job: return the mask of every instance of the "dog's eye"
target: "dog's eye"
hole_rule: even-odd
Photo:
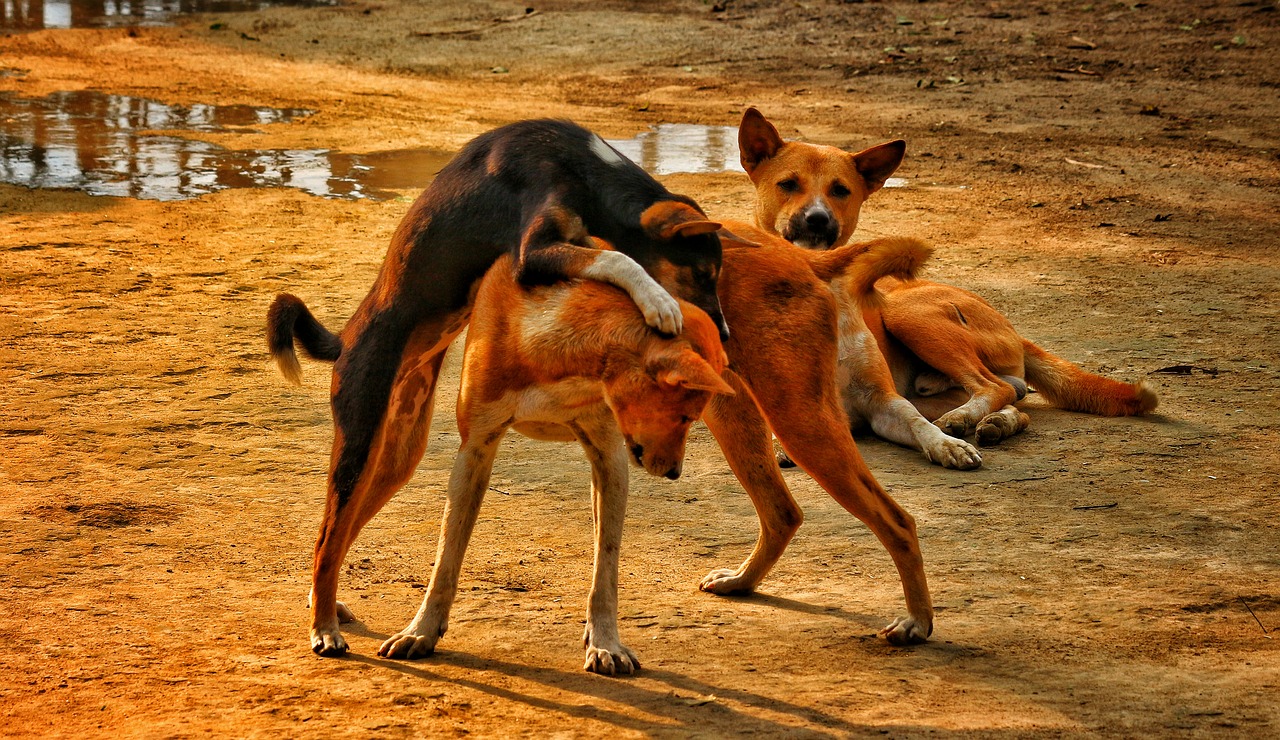
[[[792,193],[796,192],[800,189],[799,184],[794,178],[788,178],[778,183],[778,187],[785,192]]]
[[[849,196],[851,194],[851,190],[847,187],[840,183],[834,183],[830,190],[830,193],[833,197],[842,198]]]

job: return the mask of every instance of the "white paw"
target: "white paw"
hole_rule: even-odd
[[[699,590],[720,595],[727,595],[748,593],[754,590],[755,584],[749,583],[740,573],[738,569],[722,568],[710,572],[700,581]]]
[[[640,669],[641,665],[635,654],[617,639],[597,639],[589,624],[583,638],[586,649],[584,667],[586,671],[608,676],[633,674]]]
[[[926,642],[932,631],[932,620],[917,620],[913,617],[899,617],[879,632],[879,636],[885,639],[892,645],[902,646]]]
[[[631,650],[619,644],[616,649],[608,650],[596,647],[587,647],[584,667],[586,671],[608,676],[633,674],[641,667],[639,661]]]
[[[678,302],[668,293],[654,282],[635,293],[635,299],[644,316],[646,323],[650,326],[669,336],[679,335],[683,327],[683,317]]]
[[[313,627],[311,631],[311,648],[318,655],[326,657],[333,657],[345,654],[349,649],[336,624],[328,628],[321,628]]]
[[[413,659],[425,657],[431,655],[441,635],[439,633],[423,635],[405,631],[388,638],[379,648],[378,654],[384,657],[398,659]]]
[[[946,435],[939,435],[939,438],[924,449],[924,454],[928,460],[945,468],[963,470],[975,469],[981,466],[982,460],[979,450],[968,442]]]

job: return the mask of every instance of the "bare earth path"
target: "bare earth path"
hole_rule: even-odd
[[[369,526],[352,552],[341,594],[358,611],[347,659],[317,659],[306,646],[309,553],[320,521],[329,438],[327,367],[308,363],[303,388],[287,387],[267,364],[261,326],[275,292],[295,291],[337,328],[367,290],[407,200],[331,201],[294,189],[235,189],[171,203],[0,185],[0,580],[6,604],[0,683],[6,737],[407,737],[450,735],[793,736],[1280,735],[1280,394],[1280,175],[1280,12],[1273,2],[727,2],[548,2],[524,19],[521,4],[387,1],[190,18],[176,27],[51,30],[0,36],[0,92],[29,98],[82,89],[180,104],[256,105],[316,110],[300,121],[179,135],[235,149],[323,149],[357,154],[422,147],[451,151],[484,129],[527,116],[568,116],[615,138],[661,123],[736,124],[746,105],[757,105],[791,137],[855,148],[898,136],[908,140],[907,187],[878,194],[865,207],[861,235],[919,235],[938,246],[930,275],[979,291],[1045,348],[1118,378],[1151,378],[1163,399],[1153,418],[1105,420],[1027,404],[1034,426],[1019,440],[987,452],[981,471],[951,473],[874,439],[860,444],[878,477],[917,519],[939,617],[932,643],[893,650],[872,635],[903,607],[893,567],[872,536],[801,473],[787,473],[808,520],[759,595],[725,600],[696,591],[701,574],[744,558],[755,536],[755,516],[705,429],[698,425],[681,481],[635,480],[623,555],[622,634],[645,664],[636,678],[608,679],[582,673],[580,639],[590,568],[589,471],[576,448],[508,439],[469,556],[451,630],[435,657],[410,663],[378,659],[377,644],[409,621],[430,572],[446,471],[457,441],[451,410],[457,370],[441,393],[431,447],[414,480]],[[663,177],[719,217],[750,218],[746,176],[727,173]]]

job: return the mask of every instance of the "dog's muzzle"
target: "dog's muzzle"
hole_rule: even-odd
[[[799,246],[811,249],[827,249],[834,245],[839,235],[839,224],[825,208],[815,207],[795,214],[788,222],[783,234],[784,238]]]

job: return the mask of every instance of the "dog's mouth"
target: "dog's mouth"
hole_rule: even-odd
[[[644,459],[645,447],[628,439],[627,446],[634,463],[639,467],[652,475],[659,476],[672,480],[678,479],[682,472],[682,464],[678,461],[673,465],[666,465],[657,459],[652,460],[647,465]]]
[[[808,236],[796,236],[798,237],[787,236],[788,241],[803,248],[815,250],[825,250],[832,246],[833,242]]]
[[[794,244],[807,249],[825,250],[834,246],[839,234],[838,228],[834,228],[834,222],[829,226],[816,230],[804,222],[793,219],[782,232],[783,237]]]

